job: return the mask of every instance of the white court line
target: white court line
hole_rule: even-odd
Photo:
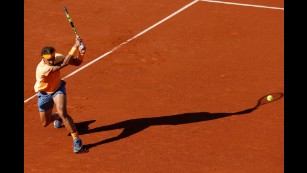
[[[97,61],[108,55],[119,48],[123,45],[142,35],[153,28],[167,20],[179,13],[185,9],[199,1],[200,0],[194,0],[194,1],[186,5],[180,9],[153,25],[136,35],[122,43],[115,47],[111,50],[102,55],[88,63],[61,79],[69,78],[67,77],[69,77],[80,71],[85,68]],[[25,103],[34,98],[37,94],[34,95],[24,101],[24,103]]]
[[[221,3],[226,4],[237,5],[244,6],[248,6],[262,8],[267,8],[271,9],[284,10],[284,8],[276,7],[274,7],[259,5],[245,4],[241,3],[227,2],[223,1],[211,0],[202,0],[200,1],[206,2]]]
[[[246,4],[229,2],[220,1],[212,0],[194,0],[194,1],[190,3],[178,10],[172,14],[161,20],[155,24],[146,29],[138,34],[129,39],[115,47],[109,51],[95,59],[78,69],[74,71],[68,75],[61,79],[69,78],[67,77],[69,77],[80,71],[85,68],[97,61],[108,55],[119,48],[123,45],[142,35],[153,28],[167,20],[176,15],[185,9],[189,7],[199,1],[207,2],[220,3],[235,5],[245,6],[249,6],[261,8],[268,8],[273,9],[284,10],[284,8],[274,7],[265,6],[259,5]],[[34,95],[24,101],[24,103],[25,103],[34,98],[37,94]]]

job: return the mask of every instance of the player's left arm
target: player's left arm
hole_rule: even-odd
[[[69,62],[69,66],[70,65],[78,66],[82,64],[83,60],[84,59],[80,59],[77,55],[76,57],[71,58]]]

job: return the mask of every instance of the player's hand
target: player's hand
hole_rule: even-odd
[[[79,50],[80,54],[85,54],[86,50],[86,47],[84,43],[82,41],[79,46]]]
[[[79,36],[77,36],[76,39],[76,41],[81,42],[82,42],[82,38]]]
[[[86,51],[86,47],[84,43],[83,42],[82,38],[79,36],[77,36],[76,39],[75,45],[77,46],[80,53],[80,54],[84,55]]]
[[[77,39],[76,39],[79,43],[79,45],[78,49],[79,47],[79,51],[81,54],[85,54],[86,50],[86,47],[84,43],[83,42],[82,38],[81,37],[77,37]]]
[[[77,47],[80,46],[81,41],[82,43],[82,39],[79,35],[77,38],[76,36],[75,43],[75,44]]]

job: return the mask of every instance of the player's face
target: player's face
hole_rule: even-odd
[[[55,57],[55,53],[56,52],[52,53],[50,58],[48,59],[44,59],[45,63],[49,65],[54,65]]]

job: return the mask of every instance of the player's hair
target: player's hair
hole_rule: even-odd
[[[44,46],[41,52],[41,55],[50,54],[52,54],[55,50],[55,48],[51,46],[46,46],[45,48]]]

